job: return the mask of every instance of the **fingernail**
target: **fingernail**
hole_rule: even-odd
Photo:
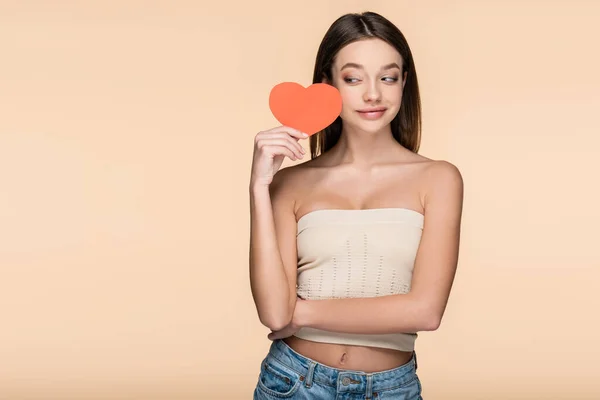
[[[302,132],[302,134],[304,137],[308,137],[309,135],[306,133]]]

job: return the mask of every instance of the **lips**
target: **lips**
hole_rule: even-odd
[[[367,109],[357,110],[359,116],[364,119],[369,120],[376,120],[382,117],[387,109],[384,107],[376,107],[378,108],[373,108]]]
[[[377,112],[385,111],[387,109],[384,107],[379,107],[377,108],[365,109],[357,110],[357,111],[362,113]]]

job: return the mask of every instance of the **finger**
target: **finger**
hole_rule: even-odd
[[[304,139],[309,137],[309,135],[297,129],[285,125],[281,125],[283,126],[276,127],[269,130],[265,131],[265,133],[275,133],[286,132],[291,135],[299,139]]]
[[[272,132],[264,133],[259,136],[257,134],[257,140],[267,138],[285,138],[290,140],[290,142],[294,143],[298,142],[300,138],[294,135],[292,135],[286,131],[283,131],[279,132]]]
[[[270,150],[272,154],[277,155],[282,155],[286,156],[292,160],[297,160],[298,158],[292,150],[285,146],[273,146],[273,150]]]
[[[264,147],[270,147],[285,148],[291,151],[295,156],[295,157],[299,159],[303,157],[304,152],[302,149],[298,149],[295,145],[284,139],[265,139],[263,142],[261,139],[260,145]]]
[[[271,134],[270,136],[266,136],[258,141],[259,142],[265,140],[269,140],[270,144],[272,139],[273,142],[271,143],[282,144],[281,140],[284,140],[296,149],[296,153],[300,156],[301,154],[305,154],[306,152],[303,147],[299,144],[297,140],[287,135],[275,134]]]

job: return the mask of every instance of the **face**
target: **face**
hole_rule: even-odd
[[[333,85],[339,90],[343,103],[341,117],[346,127],[372,133],[382,130],[393,120],[400,108],[405,78],[401,74],[402,58],[396,49],[381,39],[368,39],[351,43],[342,48],[338,53],[332,68]]]

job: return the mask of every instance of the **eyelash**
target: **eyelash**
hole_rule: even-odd
[[[356,82],[352,82],[348,80],[356,79],[358,78],[344,78],[344,81],[347,83],[354,83]],[[393,80],[390,82],[397,82],[398,80],[398,78],[395,78],[389,77],[387,78]],[[385,77],[384,79],[386,79]]]

